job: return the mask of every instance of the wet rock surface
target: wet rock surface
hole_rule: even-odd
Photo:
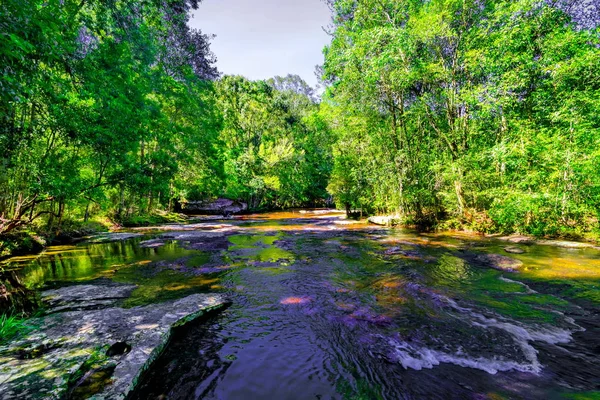
[[[511,243],[529,245],[535,243],[535,239],[529,236],[521,235],[511,235],[509,236],[505,236],[498,238],[501,240]]]
[[[523,265],[521,261],[510,257],[498,254],[481,254],[474,257],[475,261],[486,266],[503,271],[510,272],[514,272],[519,270]]]
[[[513,246],[509,246],[504,248],[504,251],[511,254],[521,254],[525,253],[525,250],[519,247]]]
[[[578,249],[589,248],[593,248],[598,249],[599,247],[591,243],[579,242],[560,240],[539,240],[534,243],[540,245],[559,247],[564,248]]]
[[[88,240],[92,243],[107,243],[114,242],[123,241],[142,236],[142,234],[138,233],[113,232],[112,232],[107,233],[103,233],[99,235],[94,236]]]
[[[195,294],[178,300],[127,309],[112,306],[111,303],[128,294],[135,286],[114,284],[110,285],[79,285],[45,292],[44,297],[55,310],[72,305],[94,303],[96,307],[106,307],[96,310],[57,312],[28,321],[36,329],[15,339],[9,344],[0,347],[0,399],[33,398],[55,399],[68,398],[120,399],[125,397],[134,387],[140,375],[163,350],[169,339],[172,329],[196,319],[208,312],[224,308],[228,302],[222,295]]]
[[[398,225],[399,221],[398,218],[389,216],[373,216],[368,218],[368,222],[372,224],[383,226],[393,226]]]
[[[248,208],[247,204],[242,202],[223,198],[220,198],[213,201],[197,202],[189,202],[182,205],[182,211],[185,213],[191,213],[211,215],[227,215],[236,214],[247,210]]]
[[[103,308],[116,305],[119,300],[128,298],[137,285],[116,284],[109,281],[104,284],[79,285],[64,287],[59,289],[47,290],[42,293],[42,300],[47,307],[47,314],[59,312]]]

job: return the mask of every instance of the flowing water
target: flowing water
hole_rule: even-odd
[[[29,288],[51,287],[103,279],[140,285],[122,305],[128,307],[184,296],[196,292],[225,292],[233,304],[226,310],[177,332],[169,347],[146,374],[133,398],[140,399],[488,399],[547,399],[600,398],[600,250],[593,248],[563,248],[545,245],[516,245],[526,253],[509,255],[504,250],[508,243],[469,235],[420,234],[406,230],[381,228],[343,220],[339,214],[289,212],[255,215],[233,220],[197,222],[189,225],[165,226],[144,232],[146,236],[116,242],[51,248],[39,256],[13,259],[8,264]],[[478,264],[476,260],[479,253],[505,254],[524,262],[519,272],[505,272]]]

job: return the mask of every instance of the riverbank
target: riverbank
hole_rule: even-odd
[[[564,232],[560,234],[548,235],[542,235],[524,234],[517,232],[503,232],[496,230],[489,226],[482,230],[474,229],[472,225],[458,223],[454,220],[445,220],[423,231],[430,231],[438,233],[450,232],[472,234],[479,235],[490,238],[496,238],[510,242],[528,244],[538,244],[553,245],[561,247],[593,247],[600,244],[600,233],[594,230],[590,230],[583,232],[578,232],[574,230]],[[381,226],[418,229],[414,224],[408,223],[402,218],[396,215],[378,215],[368,217],[367,220],[370,224]]]

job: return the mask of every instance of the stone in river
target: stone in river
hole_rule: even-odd
[[[525,253],[525,250],[515,246],[509,246],[504,248],[504,249],[507,253],[516,254],[521,254]]]
[[[188,214],[221,215],[228,216],[234,214],[238,214],[247,210],[248,210],[248,206],[245,202],[222,198],[210,201],[197,201],[187,202],[181,205],[182,212]]]
[[[486,266],[503,271],[510,272],[514,272],[518,270],[522,267],[523,263],[519,260],[507,256],[496,254],[481,254],[475,257],[476,261]]]
[[[399,221],[399,219],[395,217],[389,216],[372,216],[368,218],[368,222],[372,224],[383,226],[393,226],[398,225]]]

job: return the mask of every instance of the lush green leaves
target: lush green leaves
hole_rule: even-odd
[[[461,224],[473,222],[480,229],[552,234],[596,226],[598,217],[598,185],[597,150],[600,137],[598,114],[600,67],[598,30],[574,14],[570,15],[552,3],[530,0],[508,1],[368,1],[340,0],[333,2],[335,29],[332,43],[326,50],[325,77],[333,82],[325,102],[332,105],[329,120],[339,136],[330,190],[341,205],[383,212],[397,212],[408,218],[457,218]]]

